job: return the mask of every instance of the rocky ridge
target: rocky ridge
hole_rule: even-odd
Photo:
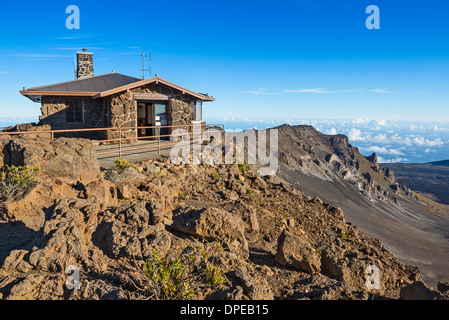
[[[342,210],[319,199],[306,196],[289,183],[276,176],[258,176],[254,167],[236,165],[174,165],[167,159],[148,160],[120,172],[114,169],[100,170],[90,151],[90,141],[60,138],[55,140],[33,139],[16,139],[3,142],[3,159],[18,159],[16,165],[41,165],[40,184],[16,198],[3,201],[0,211],[0,298],[5,299],[139,299],[151,297],[153,288],[141,265],[155,255],[172,262],[188,253],[196,270],[203,270],[205,265],[218,270],[224,280],[217,284],[204,281],[194,287],[192,299],[399,299],[417,298],[447,299],[447,286],[442,284],[439,292],[424,285],[417,268],[400,262],[377,240],[367,236],[353,224],[346,222]],[[80,287],[71,291],[65,284],[67,279],[66,268],[72,265],[80,269]],[[375,266],[380,269],[379,287],[374,289],[367,286],[367,266]],[[72,160],[75,174],[68,174],[62,166],[71,165]]]

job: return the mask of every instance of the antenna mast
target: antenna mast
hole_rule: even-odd
[[[145,58],[148,58],[150,62],[151,60],[151,52],[149,55],[145,55],[145,52],[143,51],[141,56],[142,58],[142,79],[145,80],[145,72],[149,72],[151,76],[151,66],[150,69],[145,69]]]

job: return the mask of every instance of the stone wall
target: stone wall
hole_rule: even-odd
[[[53,97],[43,96],[41,108],[40,124],[49,124],[53,130],[75,129],[96,128],[103,128],[108,126],[107,117],[107,109],[105,104],[99,99],[83,99],[79,97]],[[72,100],[84,101],[84,110],[83,123],[66,123],[66,117],[67,101]],[[94,132],[78,133],[64,133],[64,136],[73,136],[81,138],[86,138],[101,139],[105,138],[105,132],[95,131]]]
[[[77,78],[89,77],[94,76],[93,59],[93,54],[88,52],[78,52],[77,55]]]
[[[168,117],[168,125],[190,125],[192,122],[192,117],[190,103],[192,101],[190,97],[177,90],[158,84],[150,84],[110,96],[104,99],[87,99],[83,100],[78,97],[43,97],[41,111],[40,124],[48,124],[55,130],[111,127],[116,128],[122,128],[122,138],[133,138],[137,137],[137,129],[130,129],[137,126],[137,101],[132,99],[132,93],[156,93],[166,95],[168,99],[169,112]],[[69,100],[80,100],[84,101],[84,123],[67,123],[65,110],[68,106],[65,102]],[[67,133],[63,136],[70,137],[72,136],[81,138],[104,139],[114,139],[118,138],[119,134],[118,130],[108,130],[110,131],[80,133],[76,134],[72,133]]]
[[[136,129],[128,129],[132,127],[137,127],[137,102],[131,98],[131,91],[126,92],[121,94],[114,95],[110,97],[106,100],[106,104],[110,107],[110,113],[108,121],[110,127],[118,128],[122,128],[122,138],[134,138],[138,135]],[[108,139],[115,139],[119,137],[119,130],[110,130],[108,133]]]
[[[167,87],[163,85],[153,83],[148,85],[133,89],[131,92],[136,93],[156,93],[166,95],[168,98],[168,105],[170,111],[168,117],[168,125],[182,125],[191,124],[192,118],[190,102],[193,101],[190,97],[175,89]]]
[[[190,125],[192,121],[192,116],[190,103],[185,102],[185,101],[174,99],[170,99],[169,102],[170,109],[171,111],[169,119],[170,119],[171,125]]]

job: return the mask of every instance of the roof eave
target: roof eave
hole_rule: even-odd
[[[24,96],[73,96],[88,97],[92,97],[98,94],[100,92],[85,92],[65,91],[49,91],[29,90],[25,90],[21,91],[18,91]]]
[[[142,86],[152,83],[156,83],[157,84],[161,83],[184,93],[192,96],[202,101],[215,101],[215,98],[204,95],[185,88],[168,81],[157,76],[151,78],[133,83],[106,91],[99,93],[91,98],[93,99],[102,98],[121,92],[122,92]]]

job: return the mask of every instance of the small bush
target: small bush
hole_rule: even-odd
[[[194,294],[194,290],[190,288],[190,285],[187,279],[188,272],[183,272],[188,270],[180,258],[178,258],[172,261],[168,261],[164,258],[160,258],[157,253],[153,252],[152,257],[144,263],[145,271],[147,277],[152,282],[154,294],[156,299],[169,300],[185,300],[190,298]]]
[[[180,192],[179,197],[179,199],[187,201],[188,199],[189,201],[189,197],[183,192]]]
[[[226,283],[226,279],[222,274],[221,270],[211,265],[207,265],[205,269],[206,276],[207,282],[210,286],[217,287],[219,287]]]
[[[220,175],[216,172],[211,172],[209,175],[210,178],[214,181],[218,181],[220,179]]]
[[[219,253],[223,250],[221,244],[217,243],[204,247],[200,245],[184,248],[180,256],[170,258],[161,258],[155,250],[149,259],[143,262],[144,270],[143,274],[147,281],[148,287],[139,289],[144,292],[145,299],[168,300],[185,300],[192,299],[195,294],[195,290],[201,288],[220,287],[227,283],[227,279],[219,268],[214,266],[213,262]]]
[[[242,164],[238,164],[239,169],[243,172],[245,172],[247,169],[245,163],[240,163]]]
[[[338,235],[340,239],[347,239],[347,234],[343,232]]]
[[[246,191],[249,196],[250,200],[254,200],[255,198],[255,194],[254,190],[250,188],[246,188]]]
[[[130,163],[126,160],[121,159],[117,159],[115,162],[116,166],[116,170],[120,173],[122,173],[126,168],[131,167],[137,169],[138,169],[135,165]]]
[[[20,193],[25,192],[36,185],[41,182],[37,178],[37,174],[40,170],[40,167],[30,168],[26,166],[21,167],[9,166],[6,165],[0,173],[0,198],[5,199],[11,196],[14,196]]]

